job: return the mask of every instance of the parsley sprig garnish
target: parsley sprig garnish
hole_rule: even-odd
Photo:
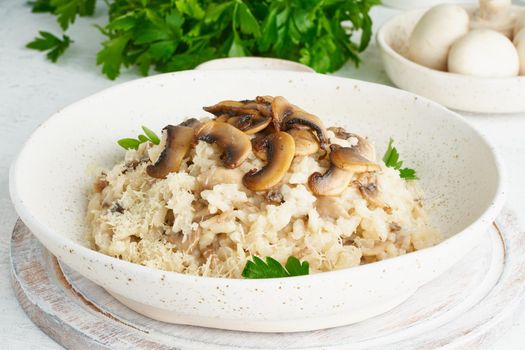
[[[127,150],[132,149],[137,150],[140,144],[144,143],[149,141],[156,145],[160,144],[160,139],[153,131],[143,125],[142,127],[144,134],[138,135],[137,139],[131,138],[124,138],[117,141],[120,146]]]
[[[386,166],[395,169],[399,171],[400,177],[406,180],[414,180],[418,179],[417,175],[415,170],[410,168],[402,168],[404,162],[399,160],[399,154],[397,150],[393,145],[394,140],[390,137],[387,150],[384,155],[383,160]]]
[[[51,33],[44,31],[39,31],[40,37],[35,38],[35,40],[27,44],[26,47],[40,51],[48,51],[47,58],[53,62],[56,62],[58,58],[62,55],[72,42],[70,38],[66,35],[63,35],[62,39],[59,38]]]
[[[296,257],[290,256],[284,268],[277,260],[270,257],[266,257],[266,262],[257,256],[253,256],[252,261],[248,260],[241,275],[245,278],[255,279],[268,278],[278,278],[295,276],[308,275],[309,273],[309,264],[306,260],[301,263]]]
[[[328,1],[310,0],[267,0],[261,1],[228,0],[105,0],[108,10],[108,23],[97,27],[105,37],[95,63],[102,66],[102,73],[114,80],[120,73],[122,68],[135,67],[142,75],[147,75],[151,69],[161,72],[191,69],[203,62],[215,58],[245,56],[277,57],[301,62],[322,73],[336,71],[350,59],[357,65],[360,61],[359,55],[369,44],[372,33],[372,22],[368,12],[375,5],[379,4],[381,0],[332,0]],[[32,12],[48,12],[55,16],[62,30],[66,31],[75,21],[78,16],[91,16],[94,12],[96,0],[32,0]]]

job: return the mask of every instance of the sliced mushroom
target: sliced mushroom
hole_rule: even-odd
[[[163,130],[163,134],[165,146],[164,149],[157,160],[154,165],[150,165],[145,169],[149,176],[160,179],[165,177],[172,172],[177,172],[180,168],[182,161],[192,146],[194,139],[195,133],[193,128],[180,125],[176,126],[168,125]]]
[[[223,165],[227,168],[235,168],[242,164],[249,155],[252,149],[249,136],[233,126],[226,123],[214,121],[208,121],[200,127],[197,133],[197,138],[208,143],[216,143],[223,151],[221,158]]]
[[[225,114],[232,116],[248,114],[254,114],[259,113],[268,118],[272,117],[271,110],[271,97],[267,96],[263,96],[258,98],[256,101],[252,100],[235,101],[229,100],[222,101],[212,106],[202,108],[205,109],[204,110],[217,116]]]
[[[332,131],[335,135],[336,137],[340,139],[347,140],[351,137],[353,136],[353,134],[348,132],[342,127],[330,127],[326,130]]]
[[[192,128],[197,128],[201,123],[198,119],[194,118],[191,118],[187,119],[178,125]]]
[[[235,116],[228,118],[227,122],[232,125],[239,129],[245,133],[250,135],[259,132],[267,127],[270,123],[272,119],[263,116],[259,114],[257,115],[252,115],[246,114],[248,115]]]
[[[270,189],[272,190],[267,191],[264,197],[268,202],[276,204],[280,204],[284,202],[284,198],[282,193],[278,190],[274,189]]]
[[[264,161],[268,160],[267,159],[265,144],[267,135],[263,133],[258,133],[255,137],[251,139],[252,149],[253,152],[256,157]]]
[[[243,178],[243,184],[249,189],[253,191],[263,191],[271,188],[279,183],[288,170],[294,157],[295,151],[295,146],[294,139],[288,134],[284,132],[278,132],[265,137],[264,147],[266,151],[267,163],[264,167],[259,170],[254,169],[245,174]]]
[[[350,183],[355,173],[369,172],[374,171],[380,171],[379,165],[371,162],[357,153],[356,149],[347,147],[341,147],[337,145],[331,145],[330,160],[331,164],[325,175],[317,172],[311,175],[308,180],[309,187],[314,194],[329,196],[338,195],[346,189]]]
[[[381,199],[377,176],[371,173],[364,173],[359,176],[355,182],[356,185],[364,199],[373,207],[386,209],[384,210],[388,211],[390,209]]]
[[[294,138],[295,144],[295,156],[306,156],[314,154],[319,151],[319,144],[316,138],[310,130],[304,129],[292,129],[287,132]]]
[[[379,165],[369,160],[358,153],[359,148],[351,147],[341,147],[337,145],[331,145],[330,148],[331,149],[330,158],[331,162],[336,166],[341,169],[357,173],[365,172],[378,171],[381,169]]]
[[[352,179],[353,173],[339,168],[332,164],[328,170],[323,174],[316,172],[310,175],[308,182],[309,188],[315,195],[324,196],[335,196],[341,194],[349,185]]]
[[[279,96],[274,98],[272,105],[273,119],[274,125],[277,130],[283,130],[285,131],[294,128],[310,128],[315,132],[319,141],[321,147],[326,150],[328,147],[329,141],[326,134],[326,131],[322,122],[317,116],[313,115],[290,103],[283,97]]]
[[[358,141],[357,145],[353,146],[357,153],[366,158],[374,162],[376,161],[376,154],[374,146],[365,138],[357,134],[347,132],[344,128],[340,127],[331,127],[327,129],[334,132],[335,136],[340,139],[347,140],[351,138],[356,138]]]

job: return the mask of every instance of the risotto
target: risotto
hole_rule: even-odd
[[[429,224],[416,181],[401,179],[399,171],[378,160],[373,144],[365,138],[338,127],[325,128],[321,120],[280,97],[261,96],[255,100],[239,101],[224,101],[204,109],[214,115],[208,119],[190,119],[178,125],[165,127],[159,145],[143,140],[125,153],[124,159],[109,169],[101,171],[90,192],[87,213],[87,236],[93,249],[114,257],[158,269],[202,276],[240,278],[247,263],[253,257],[270,257],[284,264],[290,256],[308,262],[311,273],[335,270],[386,259],[434,245],[442,238]]]

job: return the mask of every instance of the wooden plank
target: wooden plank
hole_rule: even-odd
[[[162,323],[140,315],[116,301],[106,291],[60,263],[36,240],[20,220],[14,228],[11,245],[12,281],[19,302],[30,318],[47,334],[66,348],[101,349],[252,349],[291,348],[300,349],[320,347],[332,349],[389,347],[396,349],[420,348],[432,349],[447,345],[480,347],[492,341],[505,329],[525,290],[525,234],[519,230],[514,214],[505,210],[479,246],[447,273],[421,288],[403,304],[388,312],[357,324],[320,331],[286,334],[265,334],[238,332]]]

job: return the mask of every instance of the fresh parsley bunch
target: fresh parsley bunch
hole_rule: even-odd
[[[338,69],[349,59],[357,65],[359,61],[358,54],[368,46],[372,32],[372,23],[369,13],[371,7],[378,4],[381,0],[264,0],[258,1],[236,0],[106,0],[109,7],[109,22],[99,29],[108,38],[102,43],[103,49],[97,54],[97,64],[102,66],[102,71],[109,79],[115,79],[123,67],[137,67],[142,75],[147,75],[152,68],[159,72],[163,72],[190,69],[207,60],[224,57],[253,56],[277,57],[301,62],[320,72],[332,72]],[[64,32],[75,20],[77,16],[88,16],[93,14],[96,0],[37,0],[32,2],[33,12],[51,12],[56,18]],[[47,45],[37,45],[30,43],[28,47],[44,51],[59,48],[55,61],[70,43],[69,37],[66,42],[51,39]],[[355,33],[359,34],[359,40],[351,40]]]

